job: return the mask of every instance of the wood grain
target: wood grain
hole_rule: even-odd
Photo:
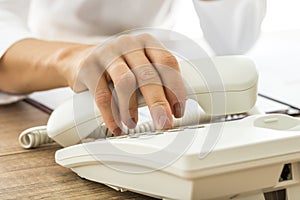
[[[54,152],[60,148],[57,144],[52,144],[31,150],[25,150],[20,147],[17,139],[21,131],[34,126],[45,125],[49,116],[33,107],[23,102],[19,102],[8,106],[0,106],[0,133],[1,137],[0,142],[0,199],[76,199],[111,199],[115,200],[120,199],[154,199],[131,192],[118,192],[104,185],[82,179],[71,171],[56,164],[54,160]]]

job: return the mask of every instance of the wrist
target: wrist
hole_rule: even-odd
[[[78,92],[86,89],[85,86],[78,86],[79,82],[78,83],[78,78],[79,74],[82,64],[94,49],[95,47],[94,45],[76,44],[68,44],[64,43],[53,55],[49,57],[49,62],[56,71],[63,81],[64,84],[71,87],[75,92]]]

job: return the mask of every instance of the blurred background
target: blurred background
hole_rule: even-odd
[[[299,10],[300,6],[300,1],[294,0],[267,0],[267,12],[266,16],[262,25],[262,31],[265,32],[283,31],[294,30],[300,30],[300,14]],[[198,37],[203,34],[199,26],[195,26],[195,24],[200,24],[196,13],[193,8],[193,4],[192,0],[181,0],[180,13],[178,13],[178,17],[177,22],[174,28],[174,30],[182,33],[188,36],[193,37]]]

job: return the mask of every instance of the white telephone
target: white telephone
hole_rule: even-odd
[[[129,190],[151,196],[166,199],[264,199],[268,192],[284,189],[289,199],[295,199],[300,197],[300,184],[297,172],[300,168],[300,120],[284,115],[256,115],[247,117],[242,120],[199,125],[200,116],[175,121],[174,129],[163,131],[155,131],[151,123],[141,124],[134,130],[127,130],[125,135],[117,137],[106,137],[107,133],[101,115],[97,109],[89,92],[84,92],[73,97],[70,101],[66,102],[56,109],[49,119],[46,132],[50,138],[66,148],[57,151],[55,157],[58,164],[70,168],[80,176],[87,179],[105,184],[120,191]],[[197,101],[207,116],[212,117],[247,112],[254,106],[256,100],[258,76],[253,62],[244,57],[237,56],[215,57],[209,63],[206,59],[194,61],[192,63],[184,62],[180,63],[183,76],[189,79],[186,85],[188,97]],[[42,143],[46,143],[52,141],[47,136],[42,134],[44,126],[24,131],[20,136],[19,141],[23,147],[35,147]],[[211,82],[214,76],[207,78],[207,74],[200,75],[195,66],[204,66],[213,63],[218,80]],[[283,165],[291,162],[293,175],[291,179],[279,182]],[[78,144],[83,140],[92,137],[97,140]],[[145,105],[143,99],[139,96],[139,106]]]

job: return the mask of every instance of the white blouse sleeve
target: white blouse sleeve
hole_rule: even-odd
[[[26,38],[33,37],[29,30],[27,26],[27,18],[30,5],[30,0],[0,0],[0,59],[6,51],[11,45],[20,40]]]
[[[30,0],[0,0],[0,59],[7,50],[11,45],[18,41],[26,38],[33,37],[29,30],[27,26],[27,17],[30,4]],[[18,95],[10,95],[0,92],[0,105],[5,104],[12,103],[21,100],[26,96]]]
[[[205,38],[217,55],[242,54],[251,48],[257,39],[260,33],[260,27],[266,11],[266,0],[193,0],[195,8],[200,20],[200,24]]]

